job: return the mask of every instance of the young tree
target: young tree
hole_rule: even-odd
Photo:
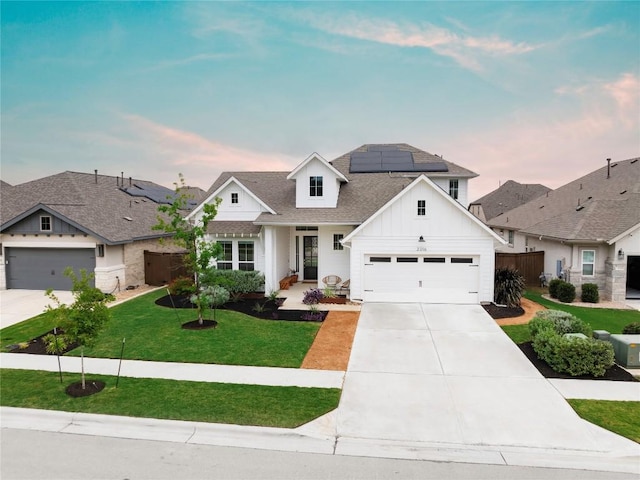
[[[222,251],[220,245],[216,242],[209,242],[204,239],[208,224],[215,218],[221,199],[217,198],[211,203],[205,203],[198,216],[187,218],[189,197],[183,190],[186,186],[183,175],[179,173],[179,183],[175,183],[175,195],[170,204],[159,205],[158,211],[165,215],[158,215],[158,223],[153,226],[153,230],[160,230],[172,235],[175,242],[187,250],[186,261],[187,267],[193,272],[196,289],[195,295],[200,296],[195,303],[197,307],[198,317],[198,323],[203,325],[203,314],[208,305],[206,295],[202,287],[201,278],[211,267],[211,261],[220,257]]]
[[[46,311],[51,312],[56,320],[56,324],[62,329],[63,333],[56,338],[53,334],[47,335],[44,339],[47,349],[51,353],[56,353],[58,348],[63,349],[68,345],[76,343],[81,347],[81,362],[82,390],[86,388],[84,365],[84,346],[93,346],[98,335],[110,318],[110,311],[106,304],[114,298],[89,284],[95,275],[89,274],[84,269],[80,269],[80,277],[77,276],[71,267],[67,267],[63,274],[72,280],[72,292],[74,299],[71,305],[62,304],[59,299],[51,290],[47,290],[46,294],[57,306],[47,306]]]

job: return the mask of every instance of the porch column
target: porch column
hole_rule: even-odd
[[[279,289],[279,280],[275,278],[277,261],[277,251],[275,243],[275,233],[273,227],[269,226],[265,226],[263,231],[264,235],[265,263],[264,261],[265,290],[266,294]]]

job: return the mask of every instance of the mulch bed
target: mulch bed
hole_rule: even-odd
[[[44,334],[28,341],[26,348],[21,348],[19,344],[9,346],[9,353],[21,353],[43,355],[48,355],[43,338],[48,335],[54,333],[53,329]],[[77,342],[69,345],[64,349],[60,349],[60,356],[78,347]],[[62,333],[61,329],[57,329],[59,335]]]
[[[197,319],[192,321],[188,322],[181,325],[181,329],[192,330],[201,330],[213,328],[217,326],[218,322],[213,320],[203,320],[201,324]]]
[[[531,362],[545,378],[574,379],[597,380],[620,381],[637,381],[633,375],[617,365],[614,365],[608,369],[603,377],[595,377],[591,375],[572,376],[567,374],[559,373],[555,371],[544,361],[539,358],[534,350],[531,342],[526,342],[518,345],[520,349]]]
[[[490,304],[483,304],[482,306],[493,319],[499,319],[519,317],[519,316],[524,315],[525,311],[522,307],[502,307],[492,303]]]
[[[69,385],[65,390],[65,391],[69,396],[77,398],[78,397],[84,397],[92,395],[101,391],[105,388],[105,382],[100,381],[96,380],[86,380],[84,390],[82,387],[82,381],[75,382]]]
[[[218,308],[236,311],[253,317],[267,320],[310,321],[323,322],[328,312],[322,311],[312,314],[307,310],[285,310],[279,308],[285,300],[284,298],[279,298],[274,301],[266,297],[254,294],[250,294],[249,296],[238,301],[231,301]],[[191,309],[196,308],[190,301],[188,296],[172,296],[166,295],[154,301],[157,305],[170,308]]]

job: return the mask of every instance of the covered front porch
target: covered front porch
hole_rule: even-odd
[[[286,290],[280,290],[279,295],[277,296],[286,298],[285,303],[279,308],[286,310],[304,310],[309,309],[309,305],[305,305],[302,301],[304,297],[304,292],[314,288],[318,288],[316,282],[304,282],[300,281],[293,284]],[[348,301],[346,304],[321,303],[316,306],[318,310],[327,311],[360,311],[362,304],[354,302]]]

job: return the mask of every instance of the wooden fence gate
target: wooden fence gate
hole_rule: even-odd
[[[509,267],[518,271],[525,279],[527,286],[540,286],[540,275],[544,270],[544,251],[537,251],[526,253],[503,253],[497,252],[495,258],[495,269]]]
[[[145,283],[149,285],[158,286],[166,285],[176,278],[189,275],[184,263],[184,253],[165,253],[153,252],[144,250],[145,274]]]

